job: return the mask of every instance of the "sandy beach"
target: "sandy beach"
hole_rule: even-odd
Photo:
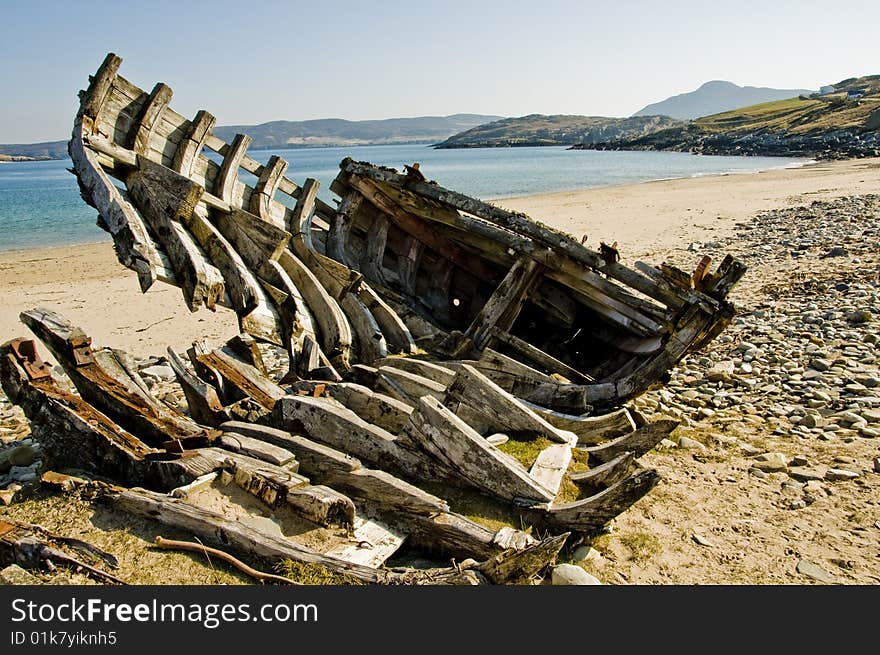
[[[875,192],[880,188],[880,159],[868,159],[821,163],[793,169],[774,170],[757,173],[672,180],[497,200],[498,205],[521,211],[578,237],[587,234],[589,245],[617,241],[624,263],[642,259],[654,264],[693,241],[709,241],[729,235],[737,224],[759,211],[805,203],[818,199]],[[234,313],[221,307],[215,314],[203,309],[191,314],[185,309],[179,289],[160,283],[141,295],[135,274],[117,263],[111,242],[66,247],[0,252],[0,292],[5,310],[0,315],[0,339],[29,334],[18,318],[20,311],[47,304],[90,332],[97,344],[106,344],[142,355],[163,353],[168,345],[184,350],[198,336],[213,341],[226,340],[238,332]]]

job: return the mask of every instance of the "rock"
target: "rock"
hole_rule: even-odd
[[[748,472],[753,476],[761,480],[765,480],[769,478],[769,474],[763,471],[756,468],[750,468]]]
[[[40,579],[16,564],[11,564],[0,571],[0,584],[5,585],[38,585],[42,583]]]
[[[825,474],[825,479],[829,481],[842,481],[851,480],[860,477],[860,474],[855,472],[843,469],[829,468]]]
[[[749,457],[757,455],[761,453],[760,449],[747,443],[740,444],[740,449],[745,456]]]
[[[814,414],[810,414],[808,413],[801,418],[799,424],[804,426],[808,428],[813,428],[820,427],[824,422],[820,417]]]
[[[678,444],[679,448],[697,450],[706,450],[706,446],[700,442],[696,440],[689,438],[683,435],[679,440]]]
[[[801,467],[795,467],[789,469],[788,473],[791,478],[801,482],[820,481],[825,479],[825,474],[818,470]]]
[[[836,584],[837,580],[834,576],[817,565],[805,559],[801,559],[798,563],[796,567],[797,572],[808,577],[820,582],[828,584]]]
[[[486,441],[492,445],[497,446],[505,443],[509,441],[508,435],[501,433],[496,433],[486,437]]]
[[[598,560],[602,558],[601,553],[596,549],[586,545],[579,546],[573,553],[572,556],[573,561],[585,561]]]
[[[788,466],[798,467],[807,466],[809,461],[807,457],[802,455],[794,456]]]
[[[671,450],[676,448],[679,446],[675,442],[670,440],[664,437],[655,448],[656,450],[660,451]]]
[[[699,545],[706,547],[712,547],[714,544],[704,537],[697,533],[694,533],[692,536],[693,541]]]
[[[820,358],[815,358],[809,361],[809,367],[817,371],[823,372],[828,370],[832,367],[832,362],[826,359]]]
[[[10,478],[14,481],[22,483],[29,482],[36,480],[38,476],[34,466],[21,467],[17,466],[10,467],[9,474]]]
[[[170,366],[164,365],[152,365],[140,370],[141,377],[151,377],[158,380],[165,380],[169,381],[175,379],[175,375],[173,370]]]
[[[711,382],[726,382],[731,380],[736,366],[732,360],[725,360],[715,364],[707,371],[706,378]]]
[[[873,468],[874,472],[879,473],[880,473],[880,457],[878,457],[873,460]]]
[[[843,257],[848,256],[849,252],[845,247],[837,246],[830,249],[830,250],[823,256],[827,258],[834,257]]]
[[[880,437],[880,429],[875,428],[871,428],[864,426],[858,428],[859,433],[862,437],[869,438],[876,438]]]
[[[32,444],[23,442],[6,448],[0,452],[0,472],[4,472],[13,467],[29,466],[33,463],[37,455],[37,451]]]
[[[871,321],[873,317],[870,311],[862,310],[850,310],[845,313],[845,317],[848,322],[854,324],[862,324]]]
[[[569,585],[599,585],[603,584],[599,580],[576,565],[570,564],[559,564],[553,568],[551,576],[552,584],[556,586]]]
[[[759,455],[753,459],[752,466],[757,469],[766,472],[786,471],[788,467],[788,457],[782,453],[776,452],[772,452]]]

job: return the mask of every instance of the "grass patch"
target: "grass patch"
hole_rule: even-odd
[[[501,451],[515,458],[528,470],[532,465],[541,451],[554,443],[544,437],[525,439],[511,436],[509,440],[496,447]]]
[[[336,573],[320,565],[301,562],[285,559],[278,566],[278,572],[285,577],[304,585],[362,585],[362,581],[347,575]]]
[[[638,563],[642,563],[650,559],[661,551],[661,544],[658,538],[653,534],[641,532],[631,532],[633,533],[620,534],[619,539],[620,543],[630,551],[630,558]]]
[[[523,517],[512,504],[500,501],[487,496],[473,490],[450,487],[437,483],[423,483],[419,486],[426,491],[446,500],[453,512],[460,514],[471,520],[492,530],[496,531],[504,527],[510,527],[532,533],[532,526],[524,521]]]

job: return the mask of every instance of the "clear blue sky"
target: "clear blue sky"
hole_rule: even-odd
[[[202,107],[217,115],[220,124],[250,124],[279,119],[297,120],[330,117],[353,119],[468,113],[515,115],[550,113],[624,116],[665,97],[692,90],[712,78],[746,85],[811,89],[852,76],[880,73],[880,1],[744,0],[729,2],[675,1],[641,2],[430,0],[336,2],[329,0],[303,2],[151,0],[142,1],[0,0],[0,143],[22,143],[67,138],[77,104],[76,93],[110,50],[123,57],[122,74],[145,89],[162,80],[175,90],[174,108],[189,116]]]

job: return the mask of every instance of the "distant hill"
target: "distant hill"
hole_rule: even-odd
[[[575,147],[579,149],[646,150],[668,150],[712,154],[798,156],[820,158],[833,158],[867,156],[880,156],[880,75],[846,79],[834,85],[832,91],[753,105],[700,118],[692,122],[640,137],[615,139],[604,143],[585,143]]]
[[[618,138],[631,138],[644,135],[654,131],[682,124],[682,122],[667,117],[655,116],[628,118],[617,118],[571,115],[547,115],[534,114],[515,118],[507,118],[475,127],[450,137],[434,147],[443,149],[450,148],[532,146],[559,145],[600,142]]]
[[[61,159],[67,157],[67,141],[54,141],[31,144],[0,144],[0,160],[12,161],[13,160],[34,160]]]
[[[742,87],[727,81],[716,80],[707,82],[694,91],[670,97],[665,100],[648,105],[632,115],[634,116],[663,115],[680,119],[692,119],[756,104],[791,98],[804,94],[810,94],[814,91],[803,89],[778,89],[748,86]]]
[[[228,142],[238,132],[245,133],[254,138],[251,147],[255,149],[278,148],[297,146],[334,146],[407,143],[430,143],[447,138],[451,135],[484,123],[498,120],[500,116],[469,114],[457,114],[448,116],[434,116],[353,121],[341,119],[322,119],[302,121],[274,121],[257,125],[215,127],[214,134]]]
[[[214,134],[228,142],[237,133],[245,133],[252,137],[251,149],[320,146],[342,146],[376,144],[433,143],[478,125],[498,120],[500,115],[456,114],[448,116],[433,116],[376,120],[351,121],[340,119],[322,119],[303,121],[275,121],[257,125],[218,126],[214,130]],[[67,157],[67,140],[31,144],[0,144],[0,161],[43,159],[62,159]]]

